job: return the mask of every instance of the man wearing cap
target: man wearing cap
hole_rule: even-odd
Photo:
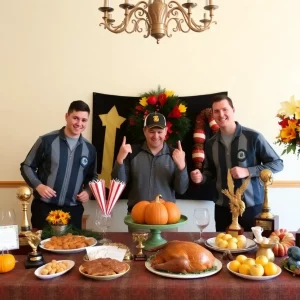
[[[156,112],[150,114],[145,118],[143,131],[146,139],[142,145],[134,145],[126,144],[126,137],[124,137],[112,172],[112,177],[120,180],[129,185],[128,204],[128,212],[130,213],[134,205],[141,200],[153,200],[157,194],[161,194],[163,198],[167,201],[175,202],[175,192],[182,194],[186,192],[189,184],[189,179],[186,166],[185,157],[185,153],[182,149],[180,141],[178,141],[178,148],[174,149],[165,143],[165,138],[167,133],[166,120],[162,114]]]

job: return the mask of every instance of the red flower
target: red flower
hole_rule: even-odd
[[[130,118],[129,120],[129,124],[132,126],[135,125],[135,121],[134,118]]]
[[[172,124],[171,122],[167,121],[166,123],[167,129],[167,133],[171,133],[174,131],[171,130]]]
[[[155,105],[157,103],[157,99],[155,95],[152,95],[148,97],[147,102],[147,103],[151,105]]]
[[[158,101],[162,107],[166,102],[167,98],[167,97],[165,93],[163,93],[158,96]]]
[[[277,123],[283,128],[287,127],[288,126],[288,122],[289,118],[286,118],[282,119],[283,120]]]
[[[169,118],[180,118],[181,116],[181,112],[179,110],[178,106],[175,106],[173,109],[168,115]]]
[[[138,104],[135,108],[135,110],[139,111],[143,111],[143,106],[139,105]]]

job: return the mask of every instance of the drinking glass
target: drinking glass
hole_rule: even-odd
[[[200,230],[200,237],[199,239],[194,241],[195,242],[201,244],[205,242],[205,241],[202,237],[202,233],[205,227],[206,228],[208,226],[209,222],[209,210],[206,208],[198,208],[194,210],[194,222]]]
[[[98,241],[98,242],[102,244],[111,242],[111,240],[106,238],[106,233],[111,224],[111,215],[105,215],[102,211],[98,210],[96,210],[96,214],[95,223],[96,226],[102,234],[102,239]]]
[[[2,208],[4,209],[0,209],[0,225],[16,225],[16,218],[14,209],[10,208],[5,208],[7,209]]]

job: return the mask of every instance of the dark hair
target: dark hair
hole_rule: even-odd
[[[88,112],[89,115],[90,113],[90,109],[89,107],[84,101],[80,100],[75,100],[77,101],[73,101],[70,105],[68,109],[68,114],[72,113],[74,111],[83,111]]]
[[[233,103],[231,99],[232,98],[230,98],[224,94],[219,94],[221,95],[217,95],[213,97],[211,103],[211,107],[212,107],[214,103],[219,102],[223,100],[227,100],[229,104],[232,108],[234,108]]]

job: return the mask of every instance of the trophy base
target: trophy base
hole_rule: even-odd
[[[276,215],[272,217],[274,218],[262,218],[259,216],[255,217],[255,225],[253,226],[259,226],[263,228],[262,236],[267,237],[269,237],[271,233],[279,228],[279,217],[280,216]]]
[[[133,257],[134,261],[146,261],[147,260],[147,256],[144,254],[135,254]]]
[[[300,227],[296,233],[296,246],[300,247]]]
[[[40,252],[35,253],[31,252],[30,254],[29,252],[25,261],[25,267],[26,269],[31,268],[36,268],[41,266],[45,264],[44,258]]]
[[[244,231],[244,228],[238,229],[231,229],[230,226],[226,228],[226,232],[227,234],[231,234],[233,237],[237,237],[238,235],[242,235]]]

